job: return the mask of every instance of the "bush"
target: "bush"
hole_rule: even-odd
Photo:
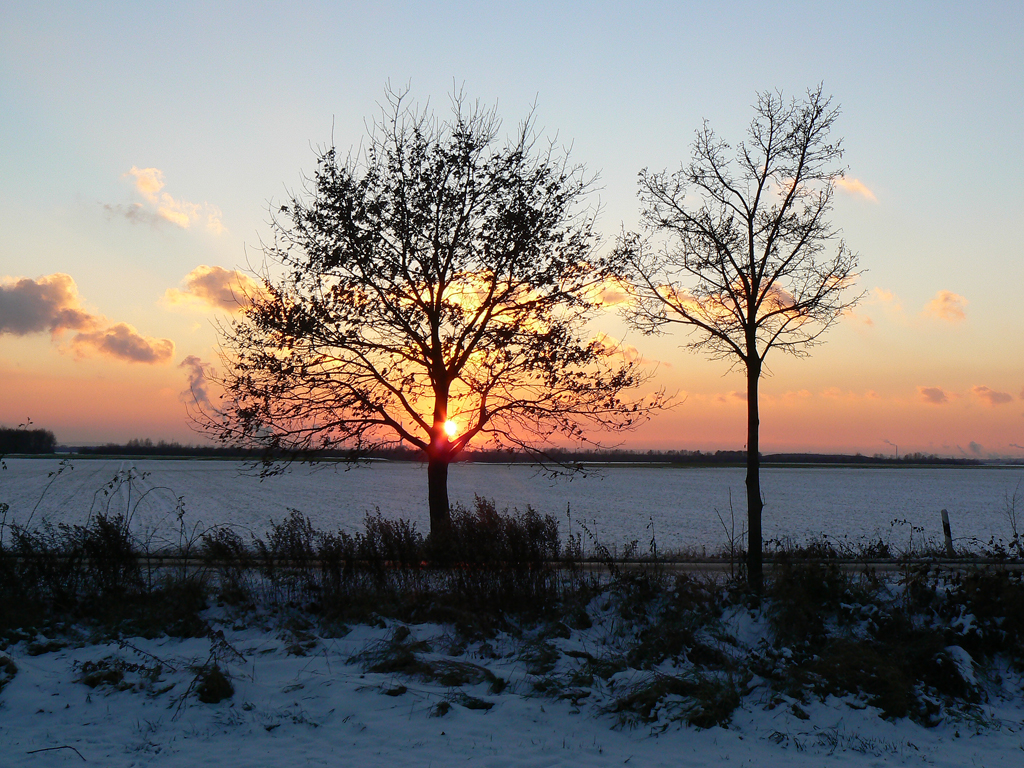
[[[851,575],[842,570],[835,558],[824,560],[814,559],[803,561],[780,554],[774,562],[767,592],[770,599],[768,614],[777,641],[785,645],[820,645],[827,636],[827,622],[832,621],[842,624],[846,619],[841,609],[843,603],[871,600],[869,593],[859,589]]]
[[[10,527],[10,547],[0,550],[0,611],[0,637],[14,636],[20,629],[79,621],[113,631],[126,630],[149,636],[165,633],[192,636],[205,633],[205,624],[199,615],[206,606],[206,589],[204,573],[157,569],[144,578],[141,551],[122,516],[107,517],[101,513],[84,526],[52,525],[46,522],[33,531],[15,525]]]
[[[215,704],[232,697],[234,693],[234,687],[228,678],[216,663],[201,668],[197,675],[196,693],[200,702],[211,704]]]
[[[551,515],[542,516],[530,507],[523,511],[498,511],[493,502],[477,496],[473,511],[456,504],[452,509],[450,529],[439,534],[432,534],[427,544],[427,554],[432,565],[443,569],[450,591],[466,601],[471,608],[505,611],[544,610],[557,592],[557,572],[555,568],[560,551],[557,523]]]

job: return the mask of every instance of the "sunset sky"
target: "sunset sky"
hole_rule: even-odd
[[[1024,95],[1024,5],[1018,2],[540,3],[515,2],[63,3],[5,1],[0,21],[0,425],[15,426],[29,417],[64,443],[124,442],[132,437],[200,442],[188,425],[183,398],[198,365],[217,363],[217,320],[227,318],[229,273],[261,264],[269,204],[298,188],[314,166],[318,145],[358,148],[390,82],[442,112],[454,85],[497,108],[511,130],[534,106],[540,132],[571,148],[572,157],[599,174],[600,228],[607,242],[638,224],[637,171],[678,168],[690,155],[694,132],[705,118],[728,141],[742,140],[758,90],[774,89],[796,98],[821,81],[843,110],[835,132],[845,139],[846,183],[838,190],[832,220],[861,260],[864,301],[807,359],[768,356],[772,376],[762,384],[762,449],[973,455],[1024,456]],[[683,348],[679,330],[653,339],[629,331],[614,313],[599,328],[635,347],[681,404],[632,433],[602,439],[636,448],[739,449],[745,441],[742,375]]]

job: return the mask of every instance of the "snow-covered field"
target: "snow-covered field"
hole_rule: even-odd
[[[618,727],[615,716],[607,713],[610,686],[628,687],[639,672],[627,669],[582,698],[555,698],[534,692],[520,642],[503,633],[485,643],[458,641],[450,629],[434,624],[411,625],[407,642],[425,641],[423,658],[471,671],[485,668],[490,677],[458,686],[404,675],[368,672],[366,658],[395,638],[395,626],[357,626],[338,637],[306,636],[299,656],[294,636],[271,628],[237,627],[224,615],[221,636],[187,640],[161,639],[46,646],[18,643],[5,651],[18,670],[0,694],[0,764],[12,768],[88,764],[108,766],[443,766],[454,765],[507,766],[876,766],[881,765],[1024,766],[1024,710],[1020,675],[1007,677],[971,716],[948,715],[938,727],[926,728],[907,720],[888,721],[856,699],[809,700],[800,711],[786,701],[769,709],[768,696],[755,680],[729,726],[700,730],[667,718],[632,729]],[[195,670],[214,658],[231,678],[235,695],[217,704],[200,703],[194,684]],[[608,626],[599,621],[592,628],[555,639],[562,667],[608,643]],[[765,636],[766,622],[743,607],[723,617],[741,651]],[[82,681],[89,671],[120,669],[124,677],[91,687]],[[508,683],[498,694],[491,682],[498,677]]]
[[[907,718],[887,719],[862,696],[787,698],[776,684],[726,671],[757,666],[727,663],[714,667],[742,697],[727,725],[701,729],[683,724],[694,699],[661,692],[648,719],[621,712],[621,702],[653,680],[703,674],[684,655],[662,656],[654,670],[622,662],[607,674],[594,672],[602,660],[625,659],[638,629],[604,597],[587,606],[592,622],[515,627],[484,639],[469,639],[447,624],[405,624],[389,618],[349,627],[324,625],[285,610],[239,613],[223,606],[206,609],[207,638],[91,638],[85,628],[65,630],[61,639],[25,639],[0,651],[0,768],[90,763],[107,766],[448,766],[585,766],[839,765],[1024,766],[1024,676],[998,657],[979,667],[959,644],[944,649],[977,698],[961,706],[937,700],[938,725],[929,728]],[[110,496],[96,491],[125,465],[108,461],[84,462],[53,479],[38,462],[12,460],[0,479],[0,501],[10,501],[13,521],[84,522],[90,513],[132,511],[134,535],[143,538],[174,517],[184,495],[186,519],[259,530],[272,517],[282,519],[290,506],[304,511],[321,529],[357,528],[373,497],[401,506],[387,514],[418,519],[419,466],[382,466],[351,472],[299,472],[261,484],[226,462],[140,462],[134,469],[149,473],[128,491],[122,484]],[[730,487],[724,470],[615,470],[602,479],[553,487],[523,467],[460,467],[453,469],[454,497],[480,487],[499,502],[557,512],[533,499],[567,491],[574,513],[620,510],[595,519],[605,540],[619,540],[657,513],[659,544],[665,548],[664,528],[693,525],[670,506],[674,487]],[[969,470],[878,471],[772,475],[805,496],[803,518],[791,510],[793,533],[853,534],[866,530],[853,511],[869,485],[883,513],[876,512],[877,531],[896,500],[935,507],[943,495],[977,505],[977,530],[999,523],[996,498],[1016,481],[1017,472]],[[787,658],[764,613],[731,604],[701,638],[704,648],[738,662],[744,658]],[[204,703],[200,679],[215,665],[233,682],[233,695],[216,703]],[[406,660],[386,672],[381,661],[404,653]],[[967,634],[972,617],[961,615],[952,623]],[[829,513],[813,515],[810,498]]]
[[[95,511],[134,512],[133,529],[142,539],[154,532],[173,538],[179,499],[189,526],[229,525],[263,535],[271,519],[282,520],[291,508],[301,511],[321,530],[361,530],[365,515],[379,509],[386,517],[410,519],[422,533],[428,529],[425,467],[414,463],[381,463],[348,471],[331,466],[314,469],[297,465],[291,472],[263,480],[243,472],[238,462],[199,460],[75,460],[61,475],[48,476],[60,467],[55,459],[7,459],[8,470],[0,473],[0,501],[10,505],[8,522],[37,524],[44,518],[55,522],[83,523]],[[896,547],[942,537],[939,509],[948,509],[958,544],[1010,537],[1003,504],[1024,477],[1022,468],[965,467],[953,468],[818,468],[769,468],[762,471],[765,539],[791,537],[798,542],[825,534],[854,541],[888,539]],[[607,546],[620,546],[636,538],[644,549],[653,532],[661,550],[693,547],[720,550],[728,539],[721,519],[730,526],[730,497],[736,512],[734,533],[740,533],[745,505],[742,468],[611,467],[594,476],[555,481],[526,466],[456,464],[451,467],[449,483],[451,499],[472,507],[475,493],[495,501],[497,506],[523,509],[528,505],[557,519],[565,536],[570,507],[576,533],[582,521]],[[112,478],[131,469],[138,475],[131,497],[123,489],[113,498],[102,493]]]

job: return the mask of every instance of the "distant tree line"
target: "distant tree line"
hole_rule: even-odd
[[[597,462],[620,463],[665,463],[677,465],[744,465],[747,458],[746,450],[721,450],[713,452],[705,452],[698,450],[663,450],[598,449],[581,451],[565,450],[552,450],[548,452],[551,458],[562,464]],[[932,454],[914,453],[896,458],[880,454],[869,456],[859,454],[779,453],[775,454],[760,454],[760,461],[771,464],[841,464],[896,465],[922,464],[931,465],[979,465],[983,463],[980,459],[944,457]],[[467,460],[517,463],[536,461],[535,457],[520,453],[481,450],[468,452]]]
[[[717,451],[683,450],[597,449],[589,450],[552,449],[547,452],[550,459],[560,464],[587,463],[659,463],[696,466],[707,465],[744,465],[747,452],[740,450],[721,450]],[[103,445],[76,448],[74,452],[87,455],[214,457],[221,458],[264,459],[265,451],[234,446],[201,446],[146,439],[133,439],[124,444],[108,443]],[[980,459],[944,457],[932,454],[912,453],[897,458],[880,454],[869,456],[858,454],[780,453],[761,455],[761,461],[771,464],[787,464],[930,465],[981,465]],[[523,451],[482,449],[465,451],[457,461],[504,463],[536,463],[537,455]],[[364,452],[361,458],[399,461],[427,461],[429,457],[419,448],[397,445]],[[338,450],[317,452],[315,459],[339,459],[350,460],[354,457],[352,451]],[[16,451],[21,452],[53,452],[49,451]]]
[[[233,446],[206,446],[160,441],[155,443],[150,439],[136,439],[129,440],[126,444],[108,443],[97,446],[72,447],[73,452],[84,455],[119,456],[181,456],[204,457],[242,458],[258,456],[256,452]]]
[[[300,460],[378,458],[401,460],[414,460],[421,456],[423,452],[411,448],[399,447],[392,449],[383,448],[360,455],[349,449],[321,451],[305,456],[282,450],[274,451],[267,449],[228,445],[197,445],[161,440],[155,443],[150,439],[133,438],[124,444],[108,443],[97,446],[71,447],[72,452],[84,455],[115,456],[187,457],[234,458],[255,460],[294,459]]]
[[[56,452],[56,439],[54,434],[51,430],[0,427],[0,455],[9,454],[43,454]]]

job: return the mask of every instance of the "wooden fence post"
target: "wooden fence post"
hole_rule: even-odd
[[[954,558],[955,554],[953,547],[949,517],[948,513],[946,509],[941,509],[941,516],[945,541],[945,545],[947,557]]]

